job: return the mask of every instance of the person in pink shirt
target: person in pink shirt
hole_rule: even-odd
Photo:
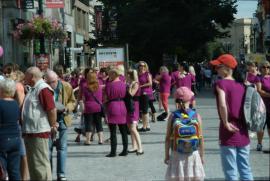
[[[127,79],[128,91],[130,95],[131,95],[134,102],[134,110],[132,113],[128,113],[127,116],[127,122],[131,135],[132,149],[127,152],[131,153],[135,153],[135,151],[137,155],[141,155],[144,153],[143,150],[139,133],[138,134],[137,127],[139,119],[139,99],[140,91],[138,79],[137,71],[132,69],[127,72]]]
[[[166,66],[161,66],[160,69],[160,75],[156,77],[156,82],[159,83],[160,87],[160,96],[163,107],[166,114],[168,117],[169,109],[168,99],[170,95],[171,80],[171,76],[170,78],[169,72]]]
[[[174,65],[175,70],[172,72],[171,73],[171,86],[176,86],[176,81],[179,74],[179,69],[178,71],[179,64],[178,63]]]
[[[127,125],[127,111],[124,100],[123,100],[126,94],[126,84],[119,79],[120,73],[118,69],[114,68],[112,68],[109,72],[109,81],[106,85],[105,90],[105,101],[107,102],[106,109],[108,125],[109,125],[111,144],[111,150],[109,154],[105,156],[108,157],[115,157],[116,155],[117,144],[116,129],[118,125],[122,138],[123,149],[119,156],[127,156],[128,152],[128,146]]]
[[[101,110],[102,98],[102,88],[99,84],[96,73],[94,72],[88,72],[87,77],[86,76],[87,86],[82,87],[82,97],[84,104],[84,119],[86,136],[86,140],[84,144],[86,145],[90,145],[91,143],[91,138],[92,134],[96,128],[98,135],[99,140],[99,144],[103,144],[103,129],[101,119],[101,114],[102,108]]]
[[[264,129],[267,125],[268,134],[270,137],[270,63],[267,61],[262,61],[259,67],[261,74],[262,75],[258,76],[259,78],[256,84],[258,92],[259,92],[263,100],[266,107],[266,114],[267,112],[266,120],[266,124],[264,125]],[[258,144],[257,145],[257,151],[262,151],[262,142],[264,134],[264,130],[262,131],[257,133]]]
[[[254,62],[251,61],[246,63],[248,72],[247,75],[247,81],[252,84],[256,84],[258,81],[258,77],[259,73],[258,75],[257,64]]]
[[[243,112],[243,104],[245,97],[245,86],[244,84],[245,80],[244,76],[235,76],[241,74],[237,68],[237,61],[232,55],[228,54],[223,54],[216,59],[210,62],[215,68],[222,79],[215,82],[215,92],[220,123],[219,132],[219,139],[221,155],[221,160],[223,171],[225,176],[225,180],[253,180],[253,177],[249,161],[250,145],[250,141],[247,126],[244,119]],[[241,176],[238,179],[238,173]]]
[[[150,131],[149,116],[148,110],[149,106],[149,101],[151,96],[153,96],[152,85],[152,77],[150,73],[149,74],[149,69],[147,63],[143,61],[141,61],[137,64],[139,65],[138,69],[138,77],[140,85],[141,90],[140,97],[140,110],[142,113],[142,120],[143,124],[142,128],[139,129],[139,131],[143,132]]]

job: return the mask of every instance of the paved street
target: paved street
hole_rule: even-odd
[[[151,124],[151,131],[146,133],[142,133],[141,137],[143,144],[145,154],[141,156],[136,156],[136,154],[130,154],[126,157],[108,158],[104,156],[110,151],[110,144],[98,145],[97,141],[97,137],[91,146],[84,146],[82,141],[78,144],[74,142],[76,135],[72,128],[70,128],[68,138],[68,145],[67,175],[68,180],[79,180],[102,181],[140,181],[163,180],[166,170],[166,166],[163,162],[164,156],[164,145],[166,122],[159,122]],[[222,173],[219,153],[218,138],[218,125],[219,123],[214,98],[211,91],[204,91],[197,97],[197,108],[203,119],[203,127],[205,139],[205,166],[206,178],[212,180],[223,180],[223,173]],[[269,180],[269,154],[255,151],[256,143],[256,137],[253,137],[251,145],[251,157],[250,155],[252,169],[254,176],[257,180]],[[269,149],[269,137],[265,133],[264,145],[264,149]],[[118,146],[117,150],[119,154],[122,149],[120,134],[118,136]],[[104,125],[105,131],[105,138],[108,138],[108,129],[106,125]],[[174,107],[173,100],[172,99],[170,106],[172,111]],[[78,125],[80,121],[76,120],[74,122],[74,126]],[[56,178],[55,170],[54,172],[54,178]]]

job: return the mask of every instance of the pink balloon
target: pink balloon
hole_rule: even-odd
[[[1,58],[4,53],[4,51],[1,45],[0,47],[0,56]]]

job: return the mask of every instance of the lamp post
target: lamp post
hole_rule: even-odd
[[[257,49],[257,48],[256,33],[258,28],[258,24],[257,23],[253,25],[252,28],[253,42],[253,53],[256,53]]]
[[[44,35],[40,35],[40,40],[39,38],[40,42],[40,54],[45,54],[45,40]],[[43,16],[43,0],[38,0],[38,8],[39,6],[38,11],[38,15]]]

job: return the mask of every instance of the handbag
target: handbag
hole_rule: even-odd
[[[92,92],[89,91],[91,96],[93,97],[95,101],[99,104],[101,108],[101,112],[99,113],[101,113],[101,117],[105,118],[105,109],[102,103],[94,96]]]

